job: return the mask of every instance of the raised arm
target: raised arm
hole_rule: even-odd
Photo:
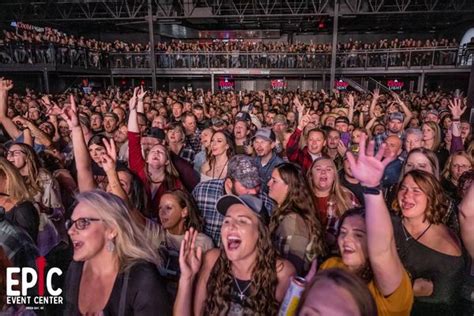
[[[344,99],[344,101],[348,106],[349,107],[348,116],[349,122],[352,123],[353,121],[353,117],[355,104],[355,100],[353,94],[349,93],[347,98]]]
[[[463,150],[463,143],[461,135],[461,124],[460,120],[462,115],[468,107],[466,106],[462,107],[462,99],[456,98],[452,101],[450,101],[449,108],[451,112],[452,116],[452,137],[450,149],[450,153],[453,153],[457,151]]]
[[[459,206],[459,217],[461,229],[461,236],[465,247],[471,257],[474,258],[474,195],[474,182],[472,182],[466,194],[461,202]]]
[[[400,106],[405,115],[405,120],[404,118],[403,126],[406,127],[409,123],[413,115],[413,114],[404,101],[402,101],[399,95],[394,92],[392,92],[392,96],[393,96],[395,100]]]
[[[370,119],[375,118],[375,114],[374,113],[375,107],[377,104],[378,100],[380,96],[380,92],[379,88],[375,88],[373,94],[372,94],[373,96],[371,104],[369,110]]]
[[[193,291],[195,281],[198,273],[202,267],[202,251],[201,247],[196,248],[195,242],[198,232],[192,228],[186,232],[179,251],[179,262],[181,274],[180,275],[177,295],[175,301],[173,311],[173,316],[189,316],[193,315],[193,302],[195,298]]]
[[[393,228],[389,213],[380,189],[378,194],[370,194],[364,193],[365,206],[366,210],[366,223],[367,239],[369,260],[373,271],[377,286],[383,295],[387,296],[393,293],[401,284],[404,269],[397,252],[394,236]],[[360,144],[359,156],[357,162],[351,152],[347,154],[351,169],[355,178],[359,180],[363,186],[371,188],[380,188],[380,184],[385,168],[395,157],[386,158],[382,160],[386,145],[383,144],[376,155],[374,155],[374,149],[375,145],[374,141],[370,141],[366,153],[366,135],[362,133]]]
[[[138,88],[137,86],[134,90],[133,96],[132,97],[129,101],[129,107],[130,113],[129,111],[128,127],[128,131],[130,132],[139,133],[138,119],[137,110],[137,98]]]
[[[137,112],[140,113],[144,113],[144,106],[143,99],[145,96],[147,92],[148,91],[144,91],[143,86],[141,86],[137,95]]]
[[[16,139],[21,135],[21,131],[13,122],[7,115],[8,101],[8,91],[13,88],[13,82],[10,80],[6,80],[2,77],[0,80],[0,122],[3,126],[8,134],[12,139]]]
[[[65,108],[64,108],[62,116],[67,123],[71,131],[71,135],[73,146],[74,158],[77,171],[77,181],[80,192],[90,191],[96,188],[96,184],[93,177],[91,159],[87,148],[82,130],[79,121],[76,104],[72,93],[70,96],[70,106]]]

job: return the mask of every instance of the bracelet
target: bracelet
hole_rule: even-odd
[[[375,195],[379,195],[381,193],[382,187],[380,183],[378,186],[372,187],[367,187],[362,185],[362,190],[364,194]]]

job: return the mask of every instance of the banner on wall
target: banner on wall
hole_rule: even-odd
[[[271,86],[273,90],[280,91],[286,89],[288,84],[284,79],[274,79],[276,80],[271,80]]]
[[[388,80],[387,83],[388,88],[393,91],[400,91],[404,87],[404,83],[403,81],[399,81],[396,79],[392,80]]]
[[[340,91],[345,91],[349,85],[348,83],[340,79],[340,80],[335,81],[335,88]]]
[[[33,31],[40,33],[55,33],[60,35],[64,35],[65,34],[56,29],[49,27],[41,27],[22,22],[12,21],[9,25],[17,29],[19,29]]]
[[[218,82],[218,86],[221,91],[230,91],[235,89],[235,83],[234,79],[227,77],[221,77]]]

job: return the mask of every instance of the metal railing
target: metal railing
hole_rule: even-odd
[[[108,54],[103,52],[85,47],[74,47],[49,44],[17,43],[2,43],[0,46],[0,64],[27,64],[64,65],[71,67],[77,67],[87,69],[101,69],[108,68],[109,62]]]
[[[178,52],[172,53],[160,52],[156,54],[156,68],[167,69],[192,69],[225,68],[249,68],[272,69],[330,69],[331,54],[327,52],[315,53],[276,53],[218,52]],[[398,49],[338,52],[336,56],[336,68],[372,68],[376,67],[383,68],[400,67],[409,68],[414,67],[459,66],[464,52],[457,48],[435,48],[421,49]],[[142,53],[110,53],[110,68],[149,68],[149,53]]]
[[[331,64],[331,52],[307,52],[297,53],[275,52],[233,52],[156,52],[155,62],[157,69],[205,69],[216,68],[299,69],[329,69]],[[72,67],[103,69],[111,68],[118,69],[150,68],[150,57],[149,52],[123,52],[106,53],[85,48],[48,45],[2,44],[0,48],[0,64],[43,64],[66,65]],[[388,68],[399,67],[409,69],[413,67],[425,67],[430,68],[442,66],[457,67],[465,64],[471,56],[467,49],[453,48],[415,48],[409,49],[370,50],[352,51],[339,51],[336,55],[336,65],[337,69],[362,68]]]

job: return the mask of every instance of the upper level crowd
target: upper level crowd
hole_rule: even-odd
[[[168,42],[156,42],[157,65],[163,68],[204,68],[214,67],[237,68],[313,68],[330,67],[331,43],[291,43],[237,40],[227,41],[218,40],[186,41],[172,40]],[[149,43],[129,43],[122,41],[107,42],[56,32],[48,29],[43,32],[37,32],[33,30],[18,29],[14,31],[4,30],[0,43],[0,63],[43,64],[63,64],[73,66],[100,68],[113,67],[149,67],[150,63],[148,53],[150,49]],[[338,43],[337,67],[375,67],[402,66],[455,65],[459,58],[459,44],[456,39],[431,39],[395,38],[369,42],[364,42],[350,39],[345,42]],[[387,50],[393,51],[390,55]]]
[[[474,253],[474,144],[471,125],[464,118],[466,99],[444,92],[385,94],[377,90],[369,94],[333,91],[252,91],[244,93],[176,90],[151,92],[141,87],[123,91],[115,88],[87,93],[44,95],[31,90],[14,92],[13,82],[2,78],[0,82],[0,207],[0,266],[36,266],[36,255],[46,256],[49,266],[63,269],[66,278],[54,280],[64,290],[65,306],[46,306],[48,314],[170,315],[172,306],[176,315],[276,315],[294,276],[306,277],[306,286],[298,311],[299,315],[464,315],[472,314],[473,278],[471,264]],[[5,293],[0,291],[2,311],[19,312],[26,307],[5,305]],[[6,289],[2,275],[0,289]]]

